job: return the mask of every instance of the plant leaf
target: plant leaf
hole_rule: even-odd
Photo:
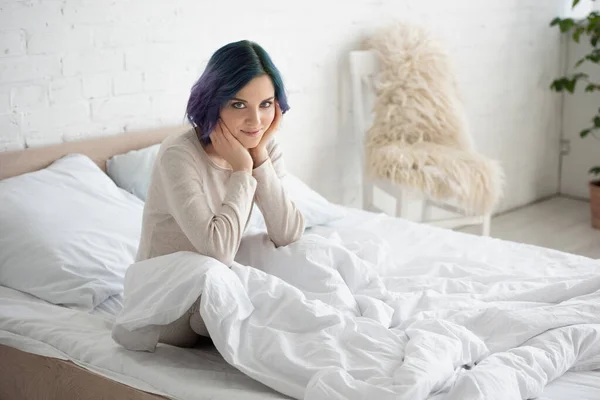
[[[558,92],[562,92],[564,88],[563,79],[555,79],[550,86],[550,88]]]
[[[572,7],[573,8],[578,5],[578,3],[581,1],[579,0],[573,0]]]
[[[560,29],[562,33],[568,32],[574,25],[575,27],[575,21],[571,18],[567,18],[562,20],[559,22]]]
[[[575,31],[573,35],[573,40],[577,43],[581,42],[580,41],[581,34],[585,31],[585,28],[583,26],[579,26]]]
[[[595,166],[597,167],[592,167],[588,172],[597,176],[600,175],[600,166]]]
[[[591,129],[586,129],[580,132],[580,137],[583,138],[585,137],[590,133]]]
[[[600,60],[600,51],[597,49],[595,49],[589,54],[585,56],[586,59],[593,62],[594,63],[598,63]],[[597,43],[600,37],[596,36],[592,38],[592,42],[594,42],[595,41]],[[593,46],[596,46],[596,44],[593,44]]]

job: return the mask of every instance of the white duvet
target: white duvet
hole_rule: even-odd
[[[276,250],[263,232],[245,237],[234,265],[230,269],[209,258],[185,251],[131,265],[126,276],[124,307],[113,329],[113,339],[131,349],[154,351],[160,326],[175,320],[201,295],[200,311],[218,351],[232,365],[249,376],[286,395],[300,399],[520,399],[538,397],[548,383],[570,370],[600,370],[600,265],[598,261],[524,245],[441,230],[383,216],[366,218],[360,226],[338,230],[323,228],[308,231],[298,243]]]

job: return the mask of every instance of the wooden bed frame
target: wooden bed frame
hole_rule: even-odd
[[[164,397],[139,390],[101,376],[77,365],[72,362],[25,352],[5,345],[0,345],[0,399],[21,400],[48,399],[77,400],[105,399],[156,400]],[[184,133],[190,126],[182,125],[145,131],[141,131],[78,141],[68,142],[50,146],[7,152],[0,152],[0,180],[45,168],[56,160],[70,153],[78,153],[87,155],[104,171],[106,171],[106,161],[114,155],[121,154],[162,142],[168,135]]]

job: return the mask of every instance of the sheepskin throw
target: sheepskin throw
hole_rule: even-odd
[[[372,178],[390,180],[397,184],[419,190],[433,200],[440,202],[451,201],[467,214],[480,215],[491,213],[501,195],[503,179],[503,173],[498,163],[476,152],[467,125],[465,113],[459,94],[449,59],[440,43],[422,27],[405,23],[395,23],[365,41],[365,47],[378,55],[381,69],[376,87],[376,98],[374,108],[374,121],[367,133],[366,144],[366,172]]]

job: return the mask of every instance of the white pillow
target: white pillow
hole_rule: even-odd
[[[0,181],[0,281],[2,285],[31,294],[52,303],[89,311],[109,297],[123,291],[124,275],[128,266],[134,262],[140,237],[143,205],[142,201],[116,186],[88,157],[81,155],[70,155],[58,160],[45,169]]]
[[[342,218],[347,214],[343,207],[331,203],[326,199],[307,185],[294,175],[288,172],[281,180],[283,187],[305,219],[305,228],[310,228],[316,226],[323,225]],[[262,214],[257,206],[255,206],[250,217],[250,227],[261,229],[266,229],[266,225]]]
[[[107,161],[107,173],[119,187],[133,194],[139,198],[145,201],[150,183],[152,169],[155,158],[160,148],[160,143],[146,148],[138,150],[134,150],[127,153],[114,156]]]
[[[118,186],[134,194],[145,201],[150,181],[154,161],[160,145],[156,145],[143,149],[116,156],[110,159],[107,164],[108,175],[116,182]],[[344,208],[331,203],[292,174],[288,172],[282,180],[284,187],[304,217],[306,228],[325,224],[344,217],[345,213]],[[254,207],[250,220],[250,226],[261,229],[265,228],[264,218],[258,207]]]

